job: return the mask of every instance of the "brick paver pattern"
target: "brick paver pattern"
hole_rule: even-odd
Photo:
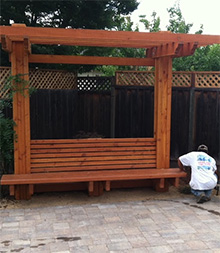
[[[196,204],[194,199],[185,200],[181,199],[169,200],[151,200],[111,203],[107,204],[103,203],[78,205],[56,206],[28,209],[0,209],[0,252],[32,252],[49,253],[53,252],[66,253],[70,252],[79,253],[94,253],[117,252],[128,253],[132,252],[143,253],[190,252],[220,253],[220,198],[216,196],[214,200],[203,204]]]

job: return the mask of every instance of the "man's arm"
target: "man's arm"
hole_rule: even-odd
[[[180,169],[184,171],[184,167],[180,160],[178,158],[178,165]]]

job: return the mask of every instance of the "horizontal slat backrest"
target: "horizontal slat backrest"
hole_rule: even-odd
[[[106,170],[110,169],[155,168],[156,166],[156,143],[154,138],[122,138],[112,139],[92,138],[90,139],[74,139],[52,140],[31,140],[31,173],[44,172],[73,171]]]

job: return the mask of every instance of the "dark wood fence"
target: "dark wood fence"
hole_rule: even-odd
[[[38,90],[31,96],[31,139],[67,138],[100,137],[153,137],[154,107],[154,86],[131,86],[115,85],[115,78],[109,78],[104,88],[96,88],[92,89],[90,82],[86,82],[85,78],[78,83],[78,89],[66,90]],[[171,159],[176,160],[178,156],[195,149],[200,144],[205,144],[209,146],[210,152],[219,163],[220,159],[220,88],[212,88],[196,87],[192,84],[191,87],[173,87],[172,92],[172,112],[171,135]],[[79,88],[81,84],[91,88],[83,89]],[[103,87],[99,85],[95,87]],[[10,115],[10,110],[7,114]]]

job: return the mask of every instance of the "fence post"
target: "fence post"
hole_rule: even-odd
[[[115,95],[115,90],[116,80],[115,75],[113,78],[112,76],[111,83],[111,115],[110,124],[111,122],[110,136],[111,138],[115,138],[115,105],[116,101],[114,100],[116,100]]]
[[[195,138],[195,128],[194,130],[195,124],[195,90],[195,81],[196,75],[195,73],[191,73],[191,84],[190,93],[189,110],[189,127],[188,144],[188,150],[191,151],[192,151],[195,143],[194,144]]]

